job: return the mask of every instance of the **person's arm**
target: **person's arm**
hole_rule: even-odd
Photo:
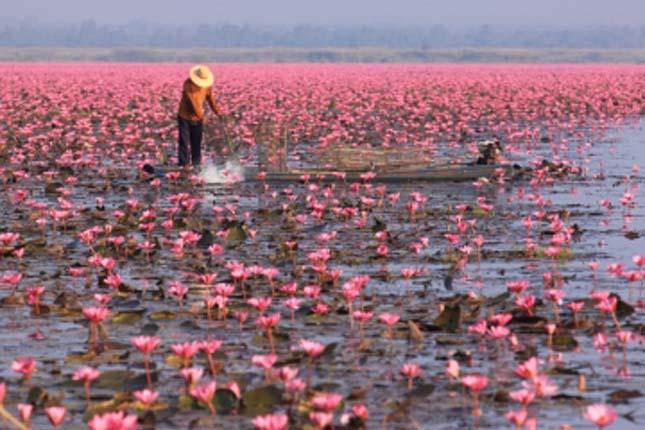
[[[206,98],[209,105],[213,111],[218,117],[222,118],[222,114],[216,101],[211,86],[208,90]]]

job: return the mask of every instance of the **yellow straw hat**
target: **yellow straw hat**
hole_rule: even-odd
[[[197,65],[192,67],[189,73],[190,80],[196,85],[203,88],[212,87],[214,80],[213,74],[209,68],[205,65]]]

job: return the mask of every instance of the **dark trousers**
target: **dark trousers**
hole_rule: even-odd
[[[190,163],[193,165],[197,166],[201,164],[201,146],[203,131],[203,123],[200,121],[190,121],[178,116],[178,166],[184,166]]]

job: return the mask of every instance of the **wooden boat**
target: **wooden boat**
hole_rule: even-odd
[[[440,158],[429,156],[426,150],[415,148],[370,148],[338,146],[319,151],[313,151],[301,165],[312,165],[316,167],[289,167],[285,156],[287,152],[286,148],[278,155],[269,148],[259,148],[258,157],[260,164],[267,167],[263,169],[252,167],[245,168],[244,177],[245,181],[284,182],[298,182],[306,178],[312,181],[335,182],[341,181],[352,182],[369,180],[377,182],[434,181],[470,181],[482,178],[488,178],[501,174],[507,177],[513,177],[521,173],[522,169],[518,167],[500,163],[501,147],[498,141],[486,141],[479,144],[479,154],[470,154],[460,159],[446,157]],[[271,158],[274,162],[268,163]]]
[[[479,165],[467,163],[459,163],[457,164],[431,165],[420,167],[382,170],[342,170],[320,169],[292,169],[282,172],[260,172],[257,168],[247,167],[244,172],[244,180],[252,182],[258,181],[265,182],[298,182],[306,178],[311,181],[334,182],[344,181],[351,182],[369,180],[373,182],[440,181],[451,181],[455,182],[476,180],[480,178],[491,178],[502,172],[507,177],[513,177],[520,173],[521,169],[516,166],[506,165]]]

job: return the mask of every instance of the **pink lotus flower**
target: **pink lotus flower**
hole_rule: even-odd
[[[20,403],[16,405],[20,416],[23,423],[28,423],[30,420],[32,413],[33,409],[33,405],[31,404]]]
[[[378,320],[383,323],[390,327],[394,325],[400,320],[400,316],[396,314],[392,313],[383,313],[379,315]]]
[[[501,326],[505,326],[511,321],[513,317],[512,314],[508,313],[503,313],[505,314],[497,314],[493,315],[490,319],[491,324],[495,324]]]
[[[311,402],[315,408],[328,412],[335,410],[343,399],[342,395],[335,393],[317,393],[311,400]]]
[[[577,302],[571,302],[566,305],[566,307],[570,309],[573,312],[571,313],[577,314],[584,306],[584,302],[580,301],[575,301]]]
[[[99,323],[103,321],[110,313],[109,309],[101,307],[90,307],[84,308],[82,310],[83,315],[92,323]]]
[[[469,327],[468,328],[468,333],[475,334],[482,336],[487,332],[487,323],[485,319],[480,319],[482,320],[479,320],[474,324]]]
[[[63,422],[67,411],[65,407],[57,406],[53,406],[45,408],[45,413],[52,424],[55,428],[59,427]]]
[[[594,307],[596,308],[603,312],[607,313],[611,313],[615,312],[616,307],[617,303],[617,298],[615,297],[609,297],[607,298],[602,300]]]
[[[535,296],[531,294],[528,294],[523,296],[518,296],[515,301],[515,303],[520,309],[524,310],[527,314],[532,315],[533,313],[533,307],[535,303]]]
[[[487,386],[488,382],[488,377],[481,375],[469,375],[461,377],[462,384],[472,391],[477,392],[481,391]]]
[[[449,378],[458,379],[459,379],[460,371],[460,367],[459,363],[455,360],[450,358],[447,362],[445,369],[445,373]]]
[[[323,429],[333,422],[333,414],[326,412],[309,412],[309,418],[314,424],[318,429]]]
[[[192,367],[190,368],[183,368],[180,370],[180,374],[186,383],[187,386],[190,387],[197,383],[203,375],[204,369],[200,367]]]
[[[641,254],[643,255],[634,255],[632,258],[632,260],[636,266],[640,267],[638,268],[645,266],[645,254]]]
[[[275,363],[279,357],[275,354],[268,354],[266,355],[254,355],[251,360],[252,364],[260,367],[266,370],[270,369]]]
[[[357,404],[352,406],[352,411],[356,417],[363,421],[366,421],[369,417],[369,412],[367,408],[364,404]]]
[[[157,400],[160,392],[148,389],[143,390],[135,391],[133,393],[134,398],[144,404],[146,408],[150,408]]]
[[[87,425],[93,430],[135,430],[137,427],[138,416],[133,414],[126,415],[123,411],[111,412],[99,414],[94,415]]]
[[[269,297],[262,297],[258,298],[251,298],[247,300],[247,303],[252,307],[256,309],[261,314],[269,307],[272,301],[273,300]]]
[[[420,366],[414,363],[405,363],[400,370],[401,374],[408,378],[408,390],[412,389],[412,385],[413,379],[420,376],[422,372]]]
[[[216,381],[211,381],[189,390],[190,395],[200,401],[207,404],[212,416],[216,414],[214,406],[212,405],[212,401],[215,394],[216,388]]]
[[[311,357],[315,357],[321,354],[324,350],[324,345],[320,343],[312,341],[304,340],[300,340],[300,346],[305,353]]]
[[[198,351],[200,347],[200,343],[195,341],[193,342],[189,342],[178,344],[174,344],[170,346],[170,347],[174,354],[182,358],[183,362],[183,367],[188,367],[189,364],[192,358]]]
[[[527,289],[528,289],[530,285],[528,280],[523,280],[519,281],[509,281],[506,283],[508,291],[516,294],[520,294],[522,293]]]
[[[595,404],[587,406],[584,418],[598,426],[601,429],[613,423],[617,417],[616,411],[610,406],[599,404]]]
[[[502,339],[510,335],[510,331],[507,327],[501,326],[492,326],[488,331],[489,336],[490,336],[494,339]]]
[[[280,413],[282,414],[273,414],[253,417],[252,424],[259,430],[285,430],[288,424],[288,415]]]
[[[32,357],[22,357],[16,359],[12,362],[11,367],[12,371],[22,374],[25,380],[29,380],[32,374],[36,369],[36,360]]]
[[[155,350],[158,347],[160,340],[157,336],[136,336],[131,339],[131,343],[143,354],[149,354]]]
[[[239,385],[236,381],[229,381],[231,382],[227,382],[224,386],[224,388],[230,391],[239,399],[241,398],[241,391]]]
[[[528,412],[525,408],[514,411],[510,411],[505,414],[505,417],[518,428],[521,428],[528,416]]]
[[[531,381],[533,382],[523,382],[524,388],[531,390],[535,392],[536,397],[549,397],[557,394],[558,390],[557,386],[554,382],[549,379],[547,375],[539,375]]]
[[[276,313],[271,315],[261,316],[256,319],[258,326],[264,329],[271,329],[277,327],[280,319],[280,313]]]
[[[517,367],[514,371],[516,375],[522,378],[531,380],[536,378],[539,373],[539,362],[537,357],[531,357]]]
[[[519,390],[509,392],[509,397],[513,400],[525,406],[529,404],[534,400],[535,396],[535,392],[530,389],[523,388]]]

